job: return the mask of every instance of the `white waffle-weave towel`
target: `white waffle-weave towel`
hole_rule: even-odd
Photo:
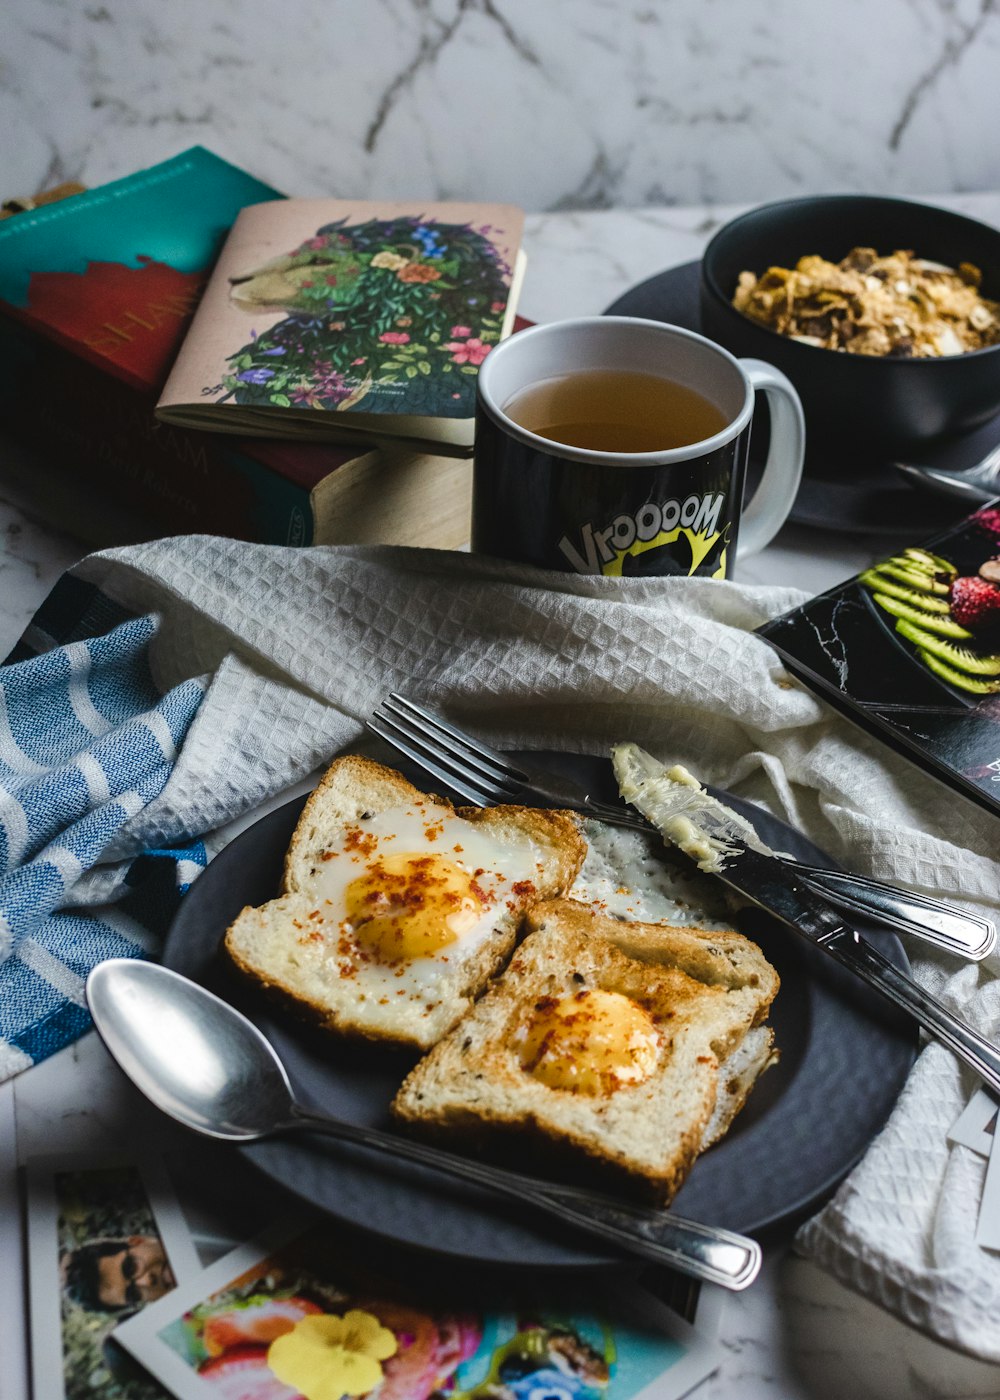
[[[709,580],[616,580],[536,573],[487,559],[428,551],[352,547],[293,550],[191,536],[90,556],[71,573],[132,613],[158,615],[149,661],[160,693],[197,676],[208,686],[164,789],[122,831],[104,856],[109,862],[207,834],[301,778],[362,735],[365,718],[390,689],[413,693],[494,743],[606,753],[612,741],[627,737],[774,811],[849,867],[952,898],[995,918],[1000,910],[999,823],[850,725],[788,676],[775,653],[751,629],[805,600],[796,590],[743,587]],[[943,1049],[926,1048],[888,1125],[830,1205],[800,1233],[800,1246],[850,1284],[938,1338],[1000,1362],[1000,1259],[973,1244],[983,1166],[963,1148],[949,1149],[944,1136],[972,1090],[971,1079]],[[1000,1036],[998,965],[970,967],[920,954],[909,944],[917,975],[989,1035]]]

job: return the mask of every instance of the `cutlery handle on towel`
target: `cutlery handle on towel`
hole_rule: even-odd
[[[807,883],[838,907],[851,913],[870,916],[897,930],[915,935],[951,953],[972,960],[980,960],[990,954],[996,945],[997,937],[993,923],[952,907],[939,900],[896,888],[892,885],[850,873],[797,863],[795,869],[806,876]]]
[[[739,1291],[752,1283],[760,1268],[762,1253],[755,1241],[732,1232],[690,1221],[664,1210],[616,1200],[596,1193],[546,1182],[451,1153],[417,1141],[315,1114],[296,1105],[283,1130],[315,1131],[447,1173],[532,1206],[624,1250],[696,1278]]]
[[[849,970],[913,1016],[928,1033],[951,1050],[980,1076],[993,1092],[1000,1096],[1000,1050],[953,1014],[935,997],[921,988],[915,981],[892,964],[853,930],[845,930],[823,943],[823,949]]]

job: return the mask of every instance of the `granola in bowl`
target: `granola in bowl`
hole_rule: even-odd
[[[980,296],[981,271],[966,261],[954,269],[901,250],[882,257],[873,248],[855,247],[837,264],[814,254],[802,257],[793,269],[773,266],[759,276],[746,270],[740,274],[732,306],[753,320],[778,333],[816,347],[863,355],[899,358],[931,358],[958,355],[1000,343],[1000,303]]]

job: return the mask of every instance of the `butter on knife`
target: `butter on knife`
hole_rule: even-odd
[[[699,868],[709,874],[719,874],[724,868],[726,859],[745,847],[767,855],[779,854],[763,843],[749,821],[706,792],[698,780],[681,764],[666,767],[635,743],[627,742],[612,747],[612,761],[621,796],[651,822],[668,842],[675,845],[698,864]]]
[[[618,744],[611,755],[622,796],[651,822],[668,844],[676,845],[707,873],[725,879],[742,849],[796,863],[796,857],[766,846],[749,821],[703,789],[697,779],[682,765],[665,766],[634,743]],[[876,919],[961,957],[978,960],[990,955],[996,943],[996,931],[988,921],[933,900],[843,872],[824,870],[807,863],[803,873],[813,890],[845,912]],[[866,898],[858,898],[858,885],[864,887]]]

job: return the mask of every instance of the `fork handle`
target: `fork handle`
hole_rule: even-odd
[[[979,1075],[994,1094],[1000,1095],[1000,1049],[950,1012],[945,1005],[886,959],[854,930],[843,930],[821,944],[823,949],[846,968],[894,1003],[904,1009],[931,1035],[947,1047]]]
[[[664,1210],[636,1205],[587,1191],[565,1188],[457,1155],[414,1140],[329,1118],[294,1105],[291,1118],[278,1129],[314,1131],[417,1163],[476,1184],[536,1208],[628,1252],[664,1265],[684,1274],[737,1291],[752,1283],[761,1265],[761,1251],[756,1242],[739,1234],[685,1219]]]

